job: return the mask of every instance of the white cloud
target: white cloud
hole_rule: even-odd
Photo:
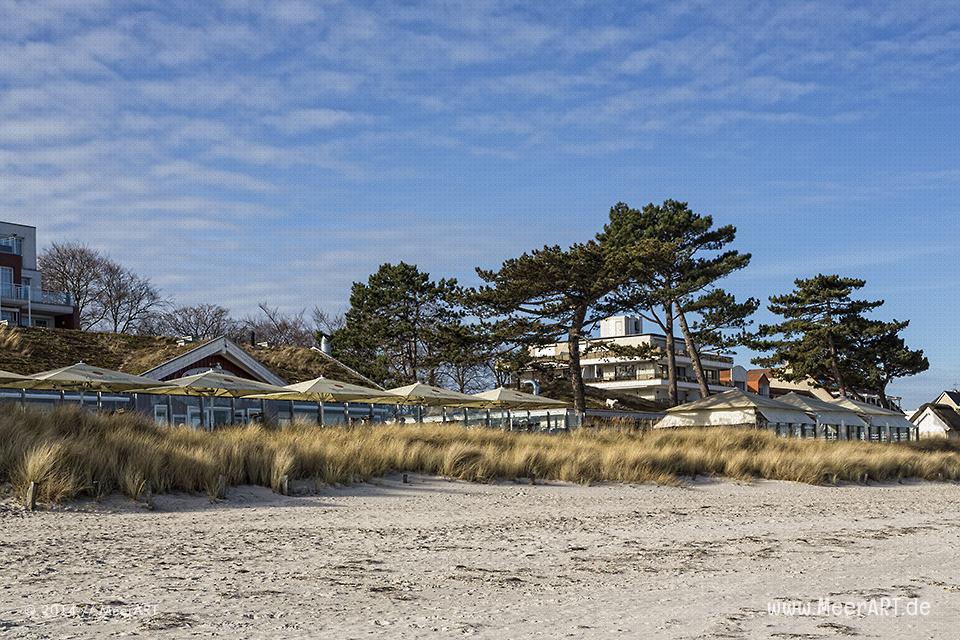
[[[273,115],[263,118],[265,122],[286,133],[302,133],[320,130],[336,128],[345,125],[368,123],[372,120],[368,115],[343,110],[320,108],[312,108],[308,109],[297,109],[278,115]]]

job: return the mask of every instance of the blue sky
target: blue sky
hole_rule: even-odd
[[[473,280],[473,271],[542,244],[568,243],[592,236],[618,199],[636,205],[673,197],[740,229],[738,247],[755,255],[753,266],[728,283],[737,294],[762,297],[789,289],[793,278],[823,271],[865,277],[869,296],[887,299],[884,315],[913,320],[906,337],[931,357],[931,372],[895,385],[913,406],[960,382],[960,341],[956,340],[960,179],[960,12],[953,3],[711,3],[471,3],[119,2],[0,2],[0,219],[38,225],[44,241],[81,239],[146,274],[179,302],[220,302],[242,315],[263,299],[287,308],[344,309],[351,281],[363,279],[383,261],[413,261],[435,274]]]

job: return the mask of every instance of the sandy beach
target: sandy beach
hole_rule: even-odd
[[[152,509],[120,497],[29,514],[8,503],[0,511],[0,629],[6,638],[182,637],[477,638],[835,638],[942,638],[955,636],[960,600],[960,487],[952,484],[917,483],[876,486],[817,487],[785,482],[696,482],[683,487],[504,483],[485,486],[411,475],[409,485],[394,477],[371,484],[325,489],[316,495],[283,497],[253,486],[231,489],[227,500],[213,504],[199,496],[156,496]]]

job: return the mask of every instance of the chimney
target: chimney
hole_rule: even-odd
[[[332,355],[332,345],[330,339],[326,334],[322,334],[321,339],[320,350],[324,353],[328,355]]]

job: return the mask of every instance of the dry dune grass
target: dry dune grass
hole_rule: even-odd
[[[675,483],[681,478],[703,475],[740,479],[763,478],[815,483],[909,478],[960,480],[960,452],[950,444],[896,445],[781,439],[765,431],[736,429],[676,430],[633,433],[584,429],[565,435],[511,433],[487,429],[467,429],[457,425],[405,425],[322,428],[306,424],[274,429],[253,425],[207,432],[183,428],[161,428],[139,415],[100,415],[67,407],[47,413],[8,406],[0,409],[0,482],[9,482],[20,493],[32,482],[38,483],[40,501],[55,502],[81,495],[98,497],[117,490],[137,500],[146,492],[182,491],[217,495],[221,474],[227,485],[251,484],[279,488],[283,476],[328,484],[362,481],[396,471],[418,472],[471,481],[524,478],[551,479],[575,482],[642,482]]]

